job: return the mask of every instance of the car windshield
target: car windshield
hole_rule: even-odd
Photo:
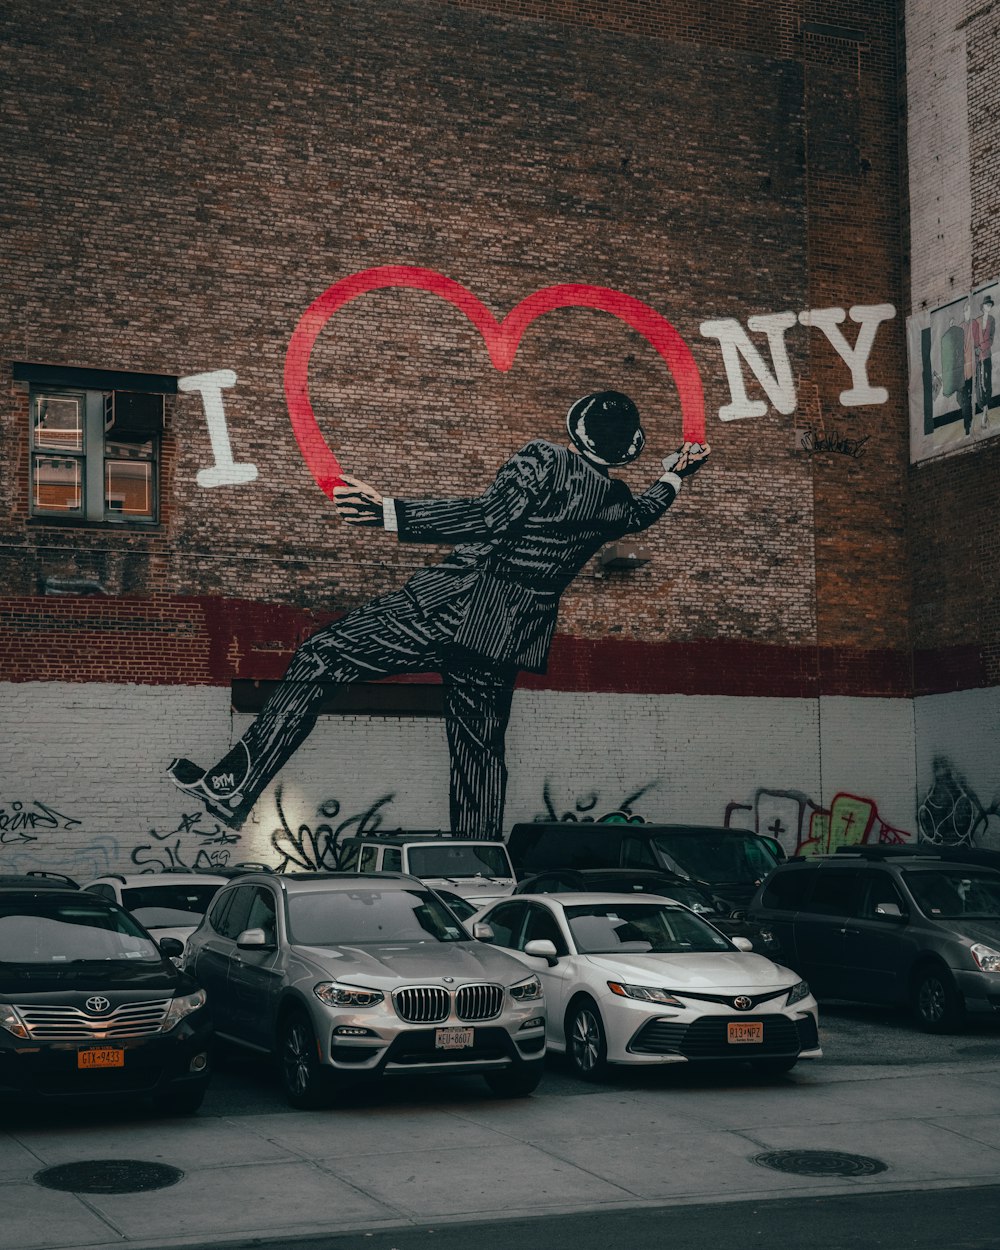
[[[409,871],[420,878],[457,878],[481,876],[510,878],[512,874],[505,848],[499,845],[486,845],[473,843],[409,847]]]
[[[4,963],[49,965],[90,961],[112,961],[119,960],[161,962],[162,956],[153,942],[128,913],[97,900],[70,901],[41,898],[31,900],[29,905],[10,900],[0,900],[0,957]]]
[[[921,910],[929,917],[946,919],[1000,919],[1000,874],[963,869],[929,870],[904,870],[906,883]]]
[[[147,928],[163,927],[196,926],[222,883],[216,882],[203,884],[183,885],[177,883],[130,887],[122,890],[122,905],[134,915]]]
[[[753,834],[739,835],[692,830],[657,836],[655,840],[658,849],[683,872],[694,879],[714,884],[731,883],[759,883],[779,861],[767,843]]]
[[[389,942],[449,942],[469,939],[452,914],[432,892],[420,890],[353,889],[332,891],[311,891],[291,895],[288,900],[290,940],[295,944],[318,946],[381,944]]]
[[[732,944],[721,934],[687,910],[667,904],[630,902],[567,907],[565,914],[578,951],[583,954],[654,953],[687,953],[732,951]]]

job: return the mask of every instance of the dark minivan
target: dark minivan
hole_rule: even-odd
[[[959,1029],[967,1012],[1000,1014],[1000,872],[981,863],[961,862],[958,849],[950,853],[860,846],[851,852],[789,860],[771,874],[750,906],[750,917],[770,930],[780,946],[780,960],[807,979],[816,997],[910,1007],[919,1025],[929,1032]]]
[[[540,822],[515,824],[506,845],[518,879],[556,869],[611,868],[615,867],[651,869],[675,874],[701,884],[734,909],[746,908],[763,879],[784,857],[778,842],[750,831],[724,827],[677,824],[609,824],[578,822]]]

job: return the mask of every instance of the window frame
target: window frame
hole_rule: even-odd
[[[73,384],[32,380],[29,384],[29,515],[32,520],[50,523],[146,528],[159,526],[161,510],[161,478],[163,455],[163,429],[148,432],[135,446],[149,449],[136,452],[130,461],[148,466],[149,513],[130,513],[109,506],[111,498],[107,476],[109,464],[123,459],[113,454],[114,446],[130,440],[115,437],[114,429],[108,429],[106,416],[109,399],[119,392],[118,388],[83,381]],[[80,448],[47,446],[39,440],[39,405],[44,399],[73,398],[80,404]],[[78,466],[79,500],[73,507],[46,506],[39,502],[38,463],[45,459],[70,461]]]

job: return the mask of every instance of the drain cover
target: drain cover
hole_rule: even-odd
[[[113,1160],[91,1160],[60,1165],[41,1170],[34,1175],[35,1182],[47,1188],[78,1193],[108,1194],[142,1192],[168,1187],[178,1182],[184,1175],[182,1170],[163,1164],[140,1161]]]
[[[810,1176],[842,1176],[849,1177],[873,1175],[887,1170],[888,1165],[880,1160],[870,1157],[825,1150],[778,1150],[752,1156],[753,1163],[787,1173]]]

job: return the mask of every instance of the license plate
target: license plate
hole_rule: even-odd
[[[759,1044],[763,1042],[763,1022],[729,1022],[728,1027],[728,1043],[733,1044]]]
[[[446,1027],[435,1030],[435,1048],[449,1050],[467,1048],[474,1045],[474,1029],[468,1028]]]
[[[78,1052],[78,1068],[82,1069],[105,1068],[119,1068],[124,1066],[125,1051],[121,1048],[92,1048]]]

